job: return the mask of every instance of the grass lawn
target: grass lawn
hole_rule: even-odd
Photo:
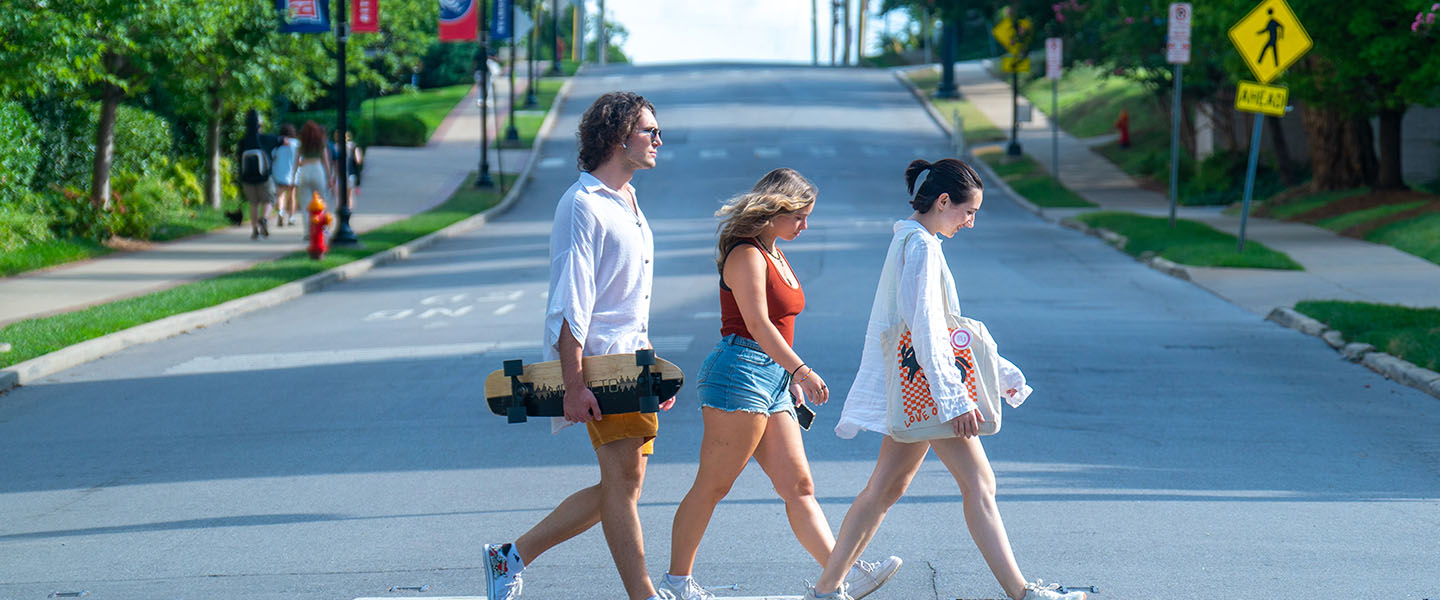
[[[992,149],[991,151],[979,152],[975,155],[983,160],[1018,194],[1040,207],[1092,207],[1096,206],[1065,187],[1056,179],[1041,169],[1040,165],[1029,156],[1011,157],[998,150]]]
[[[1333,301],[1305,301],[1297,304],[1296,310],[1320,321],[1341,332],[1347,341],[1366,343],[1380,350],[1431,370],[1440,370],[1440,309],[1420,309],[1394,305]]]
[[[1238,238],[1201,223],[1182,219],[1177,220],[1175,230],[1170,229],[1168,218],[1142,216],[1124,212],[1104,211],[1080,215],[1075,218],[1093,227],[1102,228],[1125,236],[1128,241],[1122,250],[1134,256],[1149,251],[1178,264],[1207,267],[1254,268],[1302,270],[1301,266],[1286,255],[1275,251],[1255,241],[1247,241],[1244,253],[1237,252]]]
[[[1403,222],[1391,224],[1377,229],[1366,235],[1367,241],[1388,245],[1440,265],[1440,214],[1431,213]]]
[[[504,147],[511,148],[517,147],[528,148],[533,144],[534,138],[545,118],[556,96],[566,80],[562,78],[541,78],[536,81],[536,92],[537,104],[536,108],[527,110],[519,107],[524,105],[525,96],[521,94],[516,96],[515,126],[519,135],[519,142],[504,142]],[[508,127],[508,121],[502,121],[502,134]],[[494,144],[498,147],[503,143],[497,139]],[[508,114],[502,118],[508,119]]]
[[[311,260],[303,251],[249,268],[154,293],[97,306],[74,312],[13,323],[0,330],[0,341],[12,344],[12,351],[0,355],[0,367],[10,366],[84,341],[178,314],[213,306],[238,298],[270,289],[391,248],[430,233],[494,206],[500,199],[498,188],[479,190],[473,187],[473,173],[445,203],[431,210],[360,235],[363,248],[332,248],[322,261]]]
[[[13,275],[25,272],[102,256],[113,251],[111,247],[93,240],[81,239],[59,239],[30,244],[14,250],[0,253],[0,277]],[[221,211],[203,207],[180,208],[167,211],[151,229],[150,241],[159,242],[170,241],[229,226]]]
[[[446,117],[474,86],[470,83],[411,92],[404,92],[363,101],[359,110],[350,112],[347,116],[347,121],[370,120],[373,111],[375,115],[389,115],[410,113],[416,115],[427,127],[426,139],[433,134]],[[298,130],[306,120],[313,120],[330,130],[335,129],[337,113],[332,109],[325,110],[289,113],[280,117],[279,122],[294,124]]]
[[[1157,131],[1164,133],[1166,153],[1168,158],[1169,122],[1159,114],[1153,94],[1138,83],[1123,77],[1109,76],[1100,68],[1075,66],[1067,70],[1059,83],[1059,126],[1080,139],[1118,132],[1114,126],[1121,110],[1128,110],[1133,138],[1139,139],[1138,133]],[[1021,84],[1021,92],[1036,108],[1049,116],[1052,106],[1052,84],[1049,79],[1036,78]]]
[[[938,99],[933,97],[939,83],[941,75],[937,69],[922,68],[902,72],[902,76],[906,77],[922,91],[930,103],[949,121],[957,110],[963,122],[964,137],[967,145],[995,142],[1008,139],[1007,133],[997,127],[972,104],[965,100]]]

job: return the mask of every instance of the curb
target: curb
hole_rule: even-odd
[[[1352,362],[1358,362],[1389,379],[1440,398],[1440,373],[1419,366],[1384,352],[1378,352],[1372,345],[1359,343],[1346,343],[1339,331],[1331,329],[1323,323],[1290,308],[1281,307],[1273,310],[1265,319],[1308,335],[1320,338]]]
[[[438,241],[472,231],[505,213],[517,203],[538,160],[537,147],[553,128],[560,109],[578,72],[562,85],[536,135],[526,164],[501,202],[492,208],[439,230],[393,248],[275,288],[206,308],[171,316],[92,339],[22,362],[0,370],[0,394],[33,381],[128,348],[165,339],[193,330],[221,323],[241,315],[280,304],[368,272],[377,266],[404,259]]]

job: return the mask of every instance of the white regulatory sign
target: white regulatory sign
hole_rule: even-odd
[[[1190,63],[1191,37],[1191,25],[1193,17],[1193,11],[1191,3],[1172,3],[1169,7],[1169,12],[1166,53],[1168,62],[1174,64],[1186,64]]]
[[[1063,40],[1060,38],[1047,38],[1045,43],[1046,53],[1046,77],[1050,79],[1057,80],[1062,77],[1062,68]]]

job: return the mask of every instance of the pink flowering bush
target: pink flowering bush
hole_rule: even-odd
[[[1412,32],[1423,34],[1428,34],[1433,32],[1438,13],[1440,15],[1440,3],[1436,3],[1431,6],[1428,12],[1424,10],[1417,12],[1410,28]]]

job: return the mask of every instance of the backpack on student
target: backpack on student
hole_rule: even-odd
[[[271,157],[269,152],[259,147],[244,149],[241,156],[241,165],[240,174],[242,182],[252,184],[266,183],[271,176]]]

